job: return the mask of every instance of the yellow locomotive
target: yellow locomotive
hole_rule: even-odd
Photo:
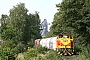
[[[74,52],[74,42],[73,38],[71,34],[59,34],[56,40],[56,49],[58,52],[58,54],[63,55],[72,55]]]

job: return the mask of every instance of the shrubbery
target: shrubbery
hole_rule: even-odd
[[[12,41],[3,41],[3,42],[0,47],[0,59],[3,60],[15,60],[17,52],[17,49],[14,49],[15,45],[16,44],[12,43]],[[15,52],[14,53],[14,51],[15,51]]]
[[[27,51],[26,50],[26,48],[24,44],[20,43],[16,43],[11,40],[7,40],[9,41],[3,41],[3,42],[0,46],[0,60],[15,60],[19,52],[20,53]]]
[[[79,52],[79,55],[78,56],[80,60],[90,60],[90,45],[88,44],[87,46],[84,44],[80,45],[75,45],[75,49],[74,47],[75,53]]]
[[[45,51],[47,51],[47,48],[45,48],[40,45],[41,46],[35,47],[35,48],[38,53],[45,54]]]
[[[29,49],[28,51],[24,53],[24,56],[25,60],[35,60],[33,59],[40,60],[60,60],[61,59],[60,56],[58,56],[56,52],[52,50],[46,50],[48,49],[41,47],[43,46],[40,46],[36,47],[32,48],[34,49],[30,48]]]
[[[90,45],[86,45],[88,46],[80,46],[82,51],[81,52],[79,56],[82,60],[90,60]]]
[[[27,49],[29,50],[24,53],[24,57],[26,60],[39,59],[43,58],[38,55],[41,54],[45,54],[46,50],[46,49],[41,46],[36,47]]]
[[[48,52],[45,56],[44,59],[47,60],[62,60],[60,56],[60,55],[57,54],[56,51],[51,50],[49,51]]]
[[[8,47],[0,47],[0,60],[15,60],[16,57],[14,52]]]

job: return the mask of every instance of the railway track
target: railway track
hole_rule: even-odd
[[[79,60],[81,59],[77,56],[79,55],[74,55],[70,56],[61,56],[61,59],[64,60]]]

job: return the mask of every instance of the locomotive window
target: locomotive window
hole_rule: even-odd
[[[67,38],[68,36],[67,35],[63,35],[63,38]]]
[[[69,36],[66,37],[69,38]]]
[[[72,39],[72,36],[70,36],[70,39]]]
[[[62,39],[63,36],[64,35],[60,35]]]

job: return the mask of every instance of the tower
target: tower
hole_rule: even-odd
[[[40,33],[42,37],[46,37],[45,36],[48,31],[48,24],[46,19],[44,19],[44,20],[41,24],[41,29]]]

